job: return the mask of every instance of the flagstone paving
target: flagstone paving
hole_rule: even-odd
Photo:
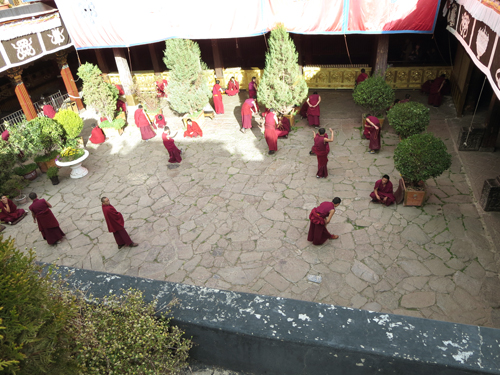
[[[203,124],[204,138],[185,139],[179,118],[167,111],[168,126],[179,133],[175,143],[184,150],[179,168],[168,169],[168,156],[159,135],[149,142],[141,141],[139,130],[133,125],[128,126],[123,136],[112,137],[101,145],[86,144],[91,156],[84,162],[90,173],[80,180],[69,179],[70,168],[61,169],[59,185],[53,186],[45,175],[39,176],[24,192],[33,191],[50,202],[66,236],[62,243],[53,247],[45,243],[32,220],[28,218],[3,232],[15,238],[19,247],[35,247],[39,260],[64,265],[202,286],[292,298],[384,312],[500,328],[500,294],[498,242],[494,242],[486,222],[499,222],[500,213],[483,213],[471,188],[481,182],[469,180],[467,169],[474,165],[470,155],[456,153],[456,131],[466,120],[457,119],[448,99],[440,109],[432,108],[430,130],[444,141],[453,157],[452,167],[437,179],[427,181],[431,195],[424,207],[383,206],[369,202],[375,180],[388,173],[396,186],[399,177],[391,157],[399,140],[389,125],[384,125],[382,150],[374,155],[367,153],[367,140],[360,139],[361,109],[355,106],[349,91],[321,91],[321,125],[335,130],[335,140],[331,148],[328,179],[316,179],[317,158],[308,154],[312,144],[312,132],[304,120],[300,120],[288,138],[278,140],[279,152],[269,157],[265,140],[255,121],[253,131],[242,134],[239,130],[240,101],[245,97],[224,97],[225,113]],[[312,208],[338,195],[343,200],[328,228],[341,237],[316,247],[307,241],[308,215]],[[138,247],[118,250],[112,234],[107,231],[100,204],[100,196],[107,196],[118,211],[123,212],[126,228]],[[95,113],[87,110],[84,135],[89,135]],[[500,166],[498,155],[488,154],[490,164]],[[413,100],[426,101],[425,97],[413,91]]]

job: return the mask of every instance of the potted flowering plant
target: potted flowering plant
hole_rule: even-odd
[[[71,147],[67,147],[62,151],[57,159],[58,161],[63,162],[71,162],[76,160],[83,156],[85,154],[85,150],[77,148]]]

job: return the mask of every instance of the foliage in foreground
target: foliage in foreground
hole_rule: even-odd
[[[395,130],[397,134],[404,138],[406,138],[412,135],[421,133],[425,131],[430,121],[429,108],[424,105],[424,104],[412,101],[404,103],[397,103],[388,111],[387,116],[390,124]]]
[[[258,100],[264,104],[267,108],[273,108],[283,114],[289,114],[293,109],[295,105],[299,105],[306,99],[308,91],[307,85],[298,65],[298,55],[294,44],[284,26],[279,24],[278,27],[271,31],[271,35],[269,39],[269,50],[266,54],[266,63],[262,78],[258,90]]]
[[[68,138],[73,139],[79,136],[83,128],[83,120],[78,114],[71,110],[65,109],[67,110],[59,110],[57,114],[55,115],[54,119],[62,126],[65,131]]]

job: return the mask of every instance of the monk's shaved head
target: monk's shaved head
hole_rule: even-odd
[[[32,201],[33,200],[37,198],[37,194],[33,192],[32,191],[29,195],[29,197]]]
[[[107,197],[102,197],[101,199],[101,203],[105,203],[108,199]]]

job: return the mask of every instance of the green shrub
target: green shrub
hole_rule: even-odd
[[[19,176],[23,176],[34,171],[38,167],[36,163],[29,163],[31,164],[27,164],[20,167],[14,168],[14,173]]]
[[[3,308],[0,312],[0,317],[3,321],[5,328],[2,332],[3,338],[0,339],[0,362],[7,362],[6,368],[1,373],[7,375],[59,374],[77,374],[76,362],[71,356],[74,343],[68,329],[70,319],[76,315],[77,311],[70,295],[63,296],[50,278],[50,273],[43,275],[41,266],[35,263],[35,253],[31,250],[23,252],[14,247],[14,239],[5,239],[0,235],[0,302]]]
[[[83,128],[83,120],[78,114],[71,110],[61,110],[55,115],[54,119],[62,126],[66,133],[68,138],[73,139],[79,136]]]
[[[41,125],[36,121],[32,120],[33,121],[23,121],[23,122],[9,127],[9,133],[10,135],[8,144],[13,148],[13,153],[17,155],[21,149],[23,154],[28,158],[43,150],[42,143]]]
[[[410,185],[417,186],[420,181],[425,181],[430,178],[434,178],[439,176],[451,166],[451,156],[442,140],[429,133],[423,133],[410,136],[399,143],[394,152],[394,160],[395,168],[399,171],[401,175]]]
[[[37,162],[47,162],[51,160],[56,158],[59,155],[60,151],[61,150],[54,150],[49,153],[50,154],[44,155],[39,155],[34,158],[34,161]]]
[[[125,120],[120,118],[117,118],[112,121],[111,122],[107,120],[104,121],[100,123],[99,127],[102,128],[104,128],[121,129],[126,125]]]
[[[58,176],[58,174],[59,168],[55,166],[48,168],[47,173],[47,177],[50,178]]]
[[[38,117],[28,122],[29,123],[25,132],[38,132],[38,138],[33,140],[37,151],[41,150],[47,155],[56,147],[60,148],[64,146],[64,130],[60,124],[54,120],[46,117]]]
[[[22,177],[17,175],[13,175],[3,184],[2,189],[2,193],[0,194],[4,194],[6,195],[10,198],[12,198],[16,197],[20,195],[23,188],[27,185],[28,181]]]
[[[404,103],[397,103],[388,111],[387,116],[390,124],[395,130],[397,134],[404,138],[406,138],[412,135],[421,133],[425,131],[430,121],[429,109],[423,104],[416,102],[410,102],[412,101]]]
[[[76,344],[80,349],[78,356],[79,363],[84,374],[100,375],[105,374],[175,374],[185,366],[192,343],[189,339],[182,338],[183,333],[178,327],[169,325],[170,318],[166,318],[166,312],[161,320],[155,317],[156,301],[149,304],[144,303],[142,292],[129,290],[118,296],[112,295],[102,300],[94,299],[94,304],[88,305],[83,298],[79,298],[80,308],[80,314],[71,325]]]
[[[368,78],[355,87],[353,94],[353,99],[356,104],[361,106],[372,115],[378,117],[383,117],[387,108],[389,108],[393,103],[395,99],[394,90],[386,83],[384,78],[380,76],[373,76]]]

